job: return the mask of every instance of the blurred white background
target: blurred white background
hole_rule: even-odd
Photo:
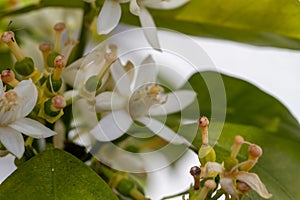
[[[248,81],[256,85],[263,90],[279,99],[294,115],[300,122],[300,89],[299,85],[300,81],[300,52],[282,49],[261,47],[256,47],[233,42],[192,37],[206,52],[212,60],[219,71]],[[165,196],[174,194],[188,188],[193,179],[189,174],[189,168],[199,163],[197,156],[191,153],[187,153],[177,164],[173,170],[165,169],[155,172],[149,174],[149,186],[146,192],[148,196],[155,200],[159,199]],[[0,183],[15,169],[12,156],[7,156],[0,159]]]

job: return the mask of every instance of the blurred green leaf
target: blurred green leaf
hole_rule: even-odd
[[[263,45],[295,49],[300,49],[300,28],[299,24],[300,18],[300,3],[296,0],[263,0],[259,1],[251,0],[217,0],[213,1],[209,0],[192,0],[184,6],[173,10],[151,10],[151,13],[156,23],[157,27],[167,28],[189,34],[200,36],[219,38],[226,39],[258,45]],[[127,4],[123,6],[122,21],[131,24],[139,25],[138,18],[130,13]]]
[[[98,175],[82,162],[70,154],[58,149],[50,149],[24,163],[8,178],[0,185],[0,200],[25,199],[39,200],[70,199],[86,199],[90,200],[97,199],[116,200],[118,199],[107,185]]]
[[[227,104],[226,120],[223,127],[221,135],[215,131],[223,126],[222,121],[210,125],[209,131],[210,137],[215,145],[215,149],[219,163],[230,155],[230,148],[233,143],[233,139],[235,135],[241,135],[248,141],[260,145],[263,149],[264,153],[254,170],[256,171],[273,195],[273,199],[286,199],[295,200],[300,199],[300,191],[297,189],[300,184],[300,175],[298,171],[300,164],[299,144],[300,140],[300,126],[297,121],[285,107],[285,106],[273,97],[267,94],[248,82],[234,78],[225,75],[221,75],[224,82],[226,92]],[[214,80],[220,75],[215,72],[203,72],[194,74],[189,80],[189,82],[197,93],[199,106],[202,115],[210,116],[212,107],[210,98],[211,96],[206,85],[209,84],[211,91],[218,91],[217,84],[214,85]],[[187,125],[182,127],[182,133],[190,134],[190,130],[194,129],[194,125]],[[239,155],[239,159],[242,161],[247,159],[247,150],[245,146]],[[201,131],[198,130],[198,134],[194,141],[194,145],[199,147],[201,144]],[[260,199],[255,192],[251,192],[249,199]],[[218,119],[213,120],[218,122]]]

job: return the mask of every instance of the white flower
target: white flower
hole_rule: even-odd
[[[55,135],[55,132],[46,127],[40,123],[36,121],[26,117],[33,109],[36,104],[38,95],[37,90],[35,86],[31,80],[24,80],[19,83],[18,86],[13,89],[6,92],[4,90],[2,82],[0,78],[0,141],[6,148],[9,151],[17,157],[21,158],[24,152],[24,142],[21,132],[29,136],[36,138],[44,138]]]
[[[120,20],[121,16],[121,8],[120,3],[125,3],[130,2],[130,12],[135,15],[138,16],[142,27],[147,29],[144,29],[144,33],[148,41],[152,47],[156,49],[160,49],[159,40],[158,41],[156,26],[152,17],[148,11],[147,11],[146,7],[157,9],[171,9],[179,7],[183,5],[190,0],[105,0],[102,8],[98,17],[97,28],[98,34],[107,34],[113,30],[118,24]]]
[[[196,96],[194,92],[187,90],[181,90],[166,94],[160,94],[164,90],[156,83],[157,69],[151,56],[148,56],[142,63],[137,72],[136,78],[134,83],[130,73],[126,73],[118,59],[111,67],[111,73],[116,85],[116,91],[112,92],[104,92],[96,96],[96,111],[112,111],[99,121],[97,126],[90,131],[98,141],[111,141],[123,135],[130,127],[135,120],[143,124],[158,136],[174,144],[180,144],[191,145],[189,141],[175,133],[175,132],[157,120],[148,116],[158,116],[177,112],[186,107],[194,101]]]
[[[209,162],[205,164],[204,168],[201,173],[202,177],[213,177],[217,174],[221,175],[220,176],[220,184],[223,189],[235,199],[239,199],[236,187],[236,181],[240,181],[245,183],[251,188],[255,191],[263,198],[268,199],[272,197],[272,194],[269,193],[257,174],[244,171],[239,171],[237,170],[239,166],[243,163],[241,163],[235,166],[230,170],[232,171],[227,171],[221,164],[214,162]]]

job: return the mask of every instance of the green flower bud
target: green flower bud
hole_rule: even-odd
[[[135,184],[132,180],[126,179],[122,179],[118,184],[116,187],[117,190],[123,195],[129,197],[131,196],[130,192],[135,188]]]
[[[202,145],[200,149],[199,150],[198,154],[199,160],[202,166],[203,166],[208,162],[215,162],[216,158],[216,154],[213,148],[209,145]]]
[[[229,157],[225,160],[224,165],[225,169],[228,171],[229,171],[240,162],[234,157]]]
[[[47,64],[48,66],[53,68],[54,66],[54,61],[56,57],[60,55],[60,54],[56,52],[53,52],[49,54],[47,58]]]
[[[53,110],[52,107],[52,99],[47,100],[44,104],[44,113],[48,115],[49,116],[54,117],[60,114],[61,111],[60,110],[56,111],[58,110]]]
[[[92,76],[86,81],[85,85],[85,89],[90,92],[94,92],[99,89],[102,83],[101,79],[100,79],[95,75],[93,76]]]
[[[34,68],[34,63],[32,59],[28,57],[25,57],[23,60],[19,61],[16,62],[14,67],[17,73],[23,76],[27,76],[31,75],[34,71],[35,67]]]
[[[51,92],[58,92],[61,88],[62,84],[62,80],[61,79],[55,80],[54,80],[52,75],[48,77],[46,84],[47,89]]]

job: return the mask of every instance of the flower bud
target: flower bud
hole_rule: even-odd
[[[34,71],[35,70],[34,63],[32,59],[33,58],[25,57],[23,60],[19,61],[16,62],[14,67],[17,73],[23,76],[27,76],[31,75]]]
[[[48,78],[46,82],[46,88],[47,88],[49,92],[54,94],[56,93],[61,89],[62,85],[62,81],[61,79],[55,80],[54,81],[53,75],[49,75],[51,76],[48,76]]]
[[[101,79],[99,79],[99,77],[95,75],[93,76],[92,76],[86,81],[85,85],[85,89],[90,92],[94,92],[99,89],[102,83]]]
[[[205,146],[201,146],[198,152],[198,157],[201,164],[203,166],[208,162],[215,162],[216,160],[216,154],[213,148],[209,145]]]
[[[56,57],[60,55],[60,54],[56,52],[52,52],[50,53],[49,53],[47,57],[47,61],[46,61],[48,66],[53,68],[54,66],[55,61],[54,63],[54,61]]]

